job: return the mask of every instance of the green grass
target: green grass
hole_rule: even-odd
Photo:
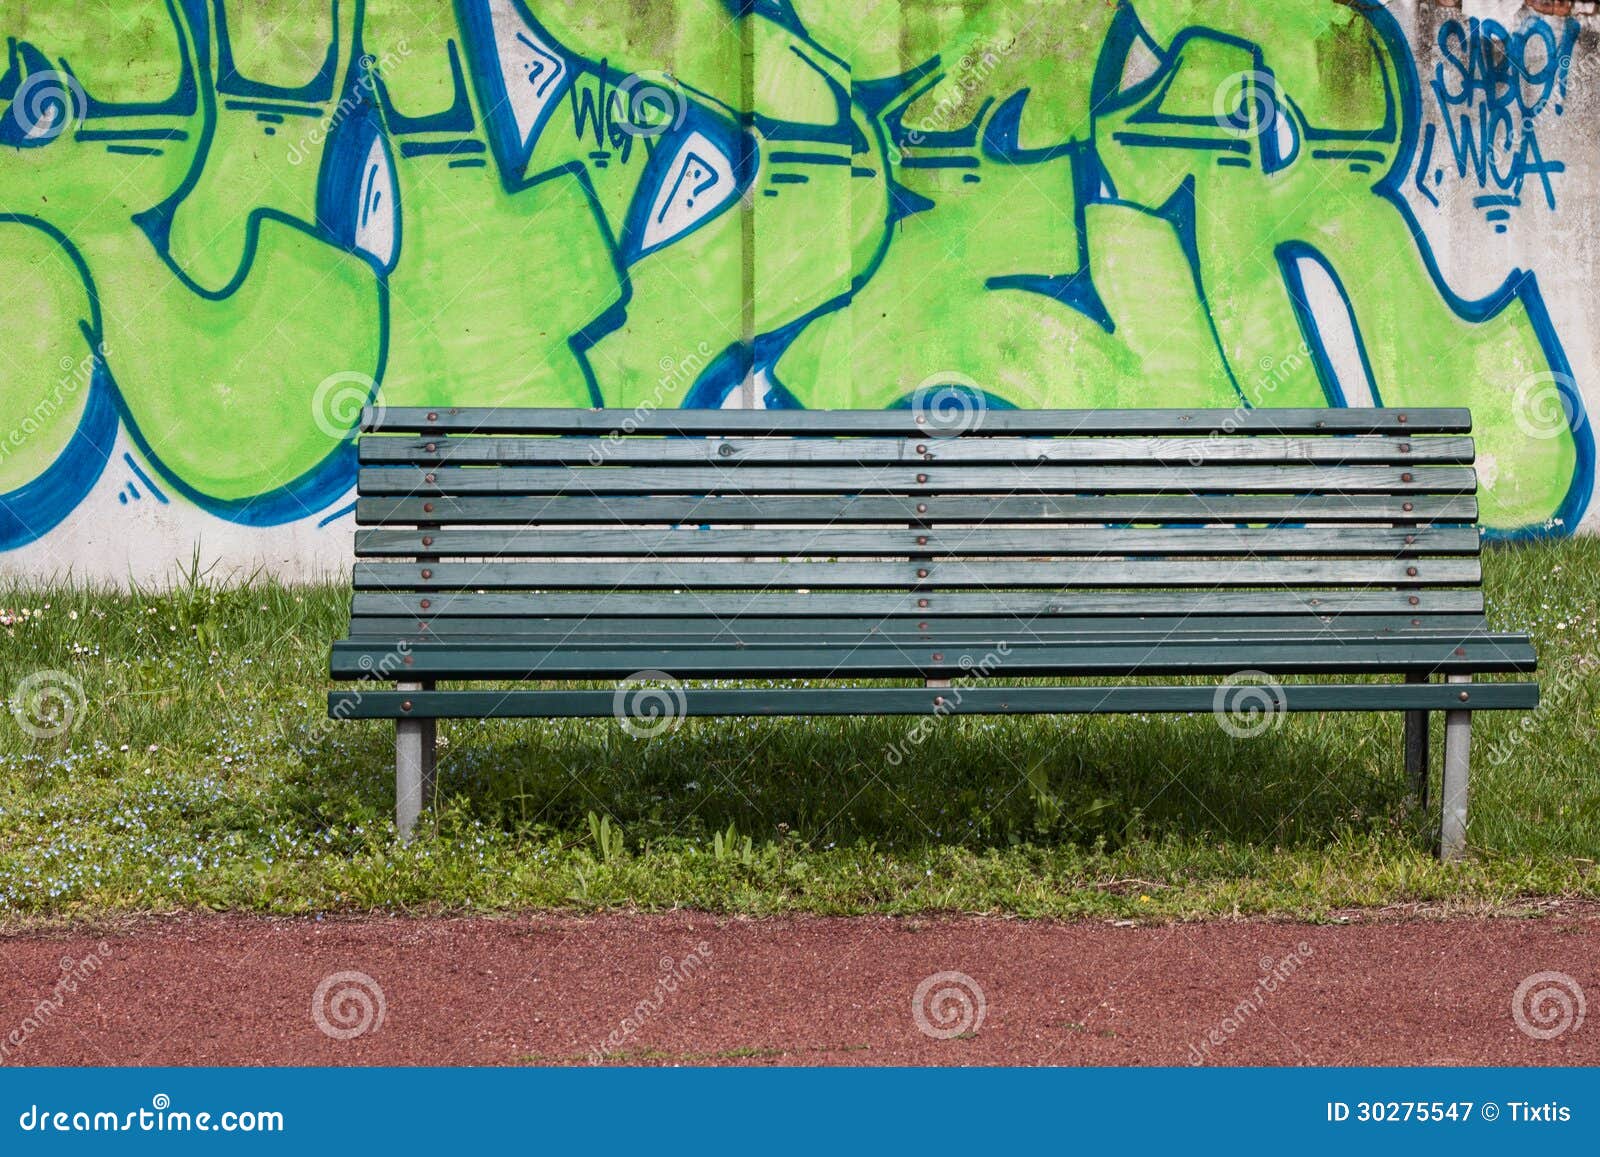
[[[325,719],[327,644],[342,632],[346,594],[337,587],[291,588],[265,582],[227,590],[192,580],[167,593],[108,594],[76,588],[0,589],[0,696],[41,671],[63,674],[83,689],[70,729],[38,740],[0,713],[0,925],[197,907],[268,912],[689,906],[744,913],[970,911],[1150,919],[1262,913],[1323,918],[1349,907],[1415,904],[1513,911],[1537,896],[1600,897],[1600,668],[1600,539],[1493,551],[1486,560],[1492,621],[1534,633],[1547,705],[1529,717],[1484,713],[1476,725],[1470,862],[1442,868],[1426,854],[1427,816],[1408,804],[1398,716],[1292,716],[1266,738],[1234,740],[1210,716],[944,720],[911,733],[913,720],[701,720],[649,742],[627,738],[612,721],[444,725],[440,802],[427,838],[405,847],[392,838],[392,727]],[[599,839],[592,814],[623,834]]]

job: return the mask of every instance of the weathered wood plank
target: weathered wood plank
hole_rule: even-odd
[[[620,641],[611,648],[534,648],[521,643],[495,644],[433,643],[414,646],[404,657],[405,678],[456,680],[523,680],[625,678],[644,670],[665,672],[676,678],[956,678],[979,670],[1013,679],[1067,674],[1085,677],[1226,674],[1242,670],[1303,675],[1385,673],[1424,670],[1433,673],[1514,672],[1534,669],[1532,645],[1515,636],[1489,636],[1466,640],[1395,638],[1365,640],[1341,637],[1310,641],[1251,640],[1242,642],[1175,639],[1122,643],[1097,640],[1080,643],[1014,641],[1002,652],[966,644],[913,648],[897,643],[864,642],[848,647],[789,644],[758,648],[736,646],[664,646],[654,642]],[[335,678],[370,678],[390,651],[361,641],[335,643],[330,670]],[[379,676],[395,680],[392,668]]]
[[[354,535],[357,558],[388,556],[479,556],[543,558],[662,557],[749,558],[753,557],[874,558],[901,555],[936,558],[1003,556],[1031,557],[1136,556],[1373,556],[1476,555],[1481,545],[1473,528],[1390,529],[1386,528],[964,528],[897,529],[881,528],[730,529],[689,527],[646,529],[628,527],[597,529],[361,529]]]
[[[815,618],[904,616],[926,621],[941,615],[983,616],[1096,615],[1281,614],[1299,612],[1334,615],[1345,613],[1483,613],[1481,590],[1422,589],[1412,592],[1361,590],[1274,591],[1098,591],[1079,594],[1042,592],[864,593],[721,593],[717,592],[440,594],[434,595],[357,592],[351,601],[354,615],[412,616],[425,621],[447,617],[518,618],[554,615],[599,617],[772,616]]]
[[[652,524],[715,524],[1004,523],[1008,522],[1125,523],[1473,523],[1479,515],[1475,496],[1319,495],[1247,496],[1204,495],[1046,496],[969,497],[953,496],[815,496],[707,497],[511,496],[361,497],[357,501],[356,520],[361,525],[436,523],[497,525]]]
[[[1173,467],[1151,466],[1060,466],[1047,464],[1029,467],[904,467],[812,469],[784,467],[618,467],[436,468],[367,466],[360,471],[359,485],[362,495],[507,494],[532,495],[793,494],[1195,494],[1473,494],[1476,489],[1476,472],[1468,467],[1315,467],[1295,466]]]
[[[1098,465],[1204,465],[1210,463],[1251,463],[1259,465],[1418,464],[1471,464],[1475,453],[1471,437],[1349,436],[1344,437],[1218,436],[1193,438],[1109,437],[1016,438],[1012,437],[966,437],[941,439],[797,437],[711,439],[675,437],[411,437],[367,436],[360,440],[359,459],[362,464],[474,465],[683,466],[737,467],[749,464],[794,466],[979,465],[1093,464]]]
[[[911,715],[1205,713],[1215,709],[1218,689],[1210,686],[978,687],[942,690],[919,688],[804,688],[777,692],[765,689],[685,689],[676,714],[680,717],[836,716]],[[412,693],[351,688],[329,694],[329,711],[335,718],[609,718],[617,713],[614,691],[540,690],[439,691]],[[1443,684],[1372,684],[1342,685],[1288,684],[1275,696],[1276,709],[1291,712],[1357,712],[1459,709],[1459,689]],[[1470,690],[1472,710],[1531,710],[1539,704],[1539,689],[1534,683],[1474,683]]]
[[[417,617],[355,616],[350,623],[352,639],[388,644],[398,640],[528,640],[534,642],[613,644],[618,638],[759,643],[800,639],[850,644],[865,639],[908,641],[991,641],[1011,638],[1076,640],[1091,637],[1177,637],[1239,639],[1268,636],[1313,638],[1341,634],[1369,637],[1397,634],[1469,637],[1489,630],[1483,615],[1409,615],[1349,614],[1338,616],[1301,614],[1246,616],[1138,616],[943,617],[924,620],[855,617],[827,619],[741,617],[729,619],[703,617],[614,619],[585,617],[509,619],[450,617],[429,620],[424,631]]]
[[[1332,559],[1219,559],[1202,563],[1164,559],[1087,558],[1050,561],[973,561],[957,559],[902,562],[810,561],[768,563],[734,560],[709,563],[640,561],[631,562],[415,563],[358,563],[353,577],[356,590],[576,590],[609,591],[627,590],[912,589],[1045,589],[1155,587],[1204,588],[1334,585],[1408,587],[1471,585],[1481,581],[1481,565],[1477,559],[1374,560]]]
[[[509,408],[431,408],[367,407],[360,428],[365,431],[470,434],[606,434],[769,435],[802,432],[819,435],[922,435],[948,432],[937,416],[905,410],[760,410]],[[1384,433],[1469,433],[1472,419],[1466,408],[1231,409],[1017,410],[987,409],[967,425],[979,435],[1025,434],[1057,436],[1079,434],[1142,434],[1146,435]]]
[[[416,639],[420,650],[447,653],[488,652],[528,656],[590,647],[621,654],[640,647],[674,653],[696,652],[742,654],[750,648],[811,653],[863,650],[870,654],[892,655],[910,648],[909,654],[947,642],[978,655],[1001,647],[1022,655],[1039,651],[1092,651],[1097,647],[1126,645],[1157,650],[1224,648],[1255,641],[1274,648],[1325,646],[1329,648],[1367,647],[1462,648],[1470,645],[1503,657],[1510,647],[1530,647],[1526,634],[1478,629],[1466,631],[1423,630],[1395,631],[1313,629],[1302,625],[1272,632],[1256,631],[1225,634],[1209,631],[1097,630],[1068,635],[1057,631],[1036,637],[1024,631],[1005,636],[947,637],[943,631],[860,634],[841,649],[838,638],[819,633],[729,639],[707,632],[672,638],[655,634],[633,638],[616,631],[607,638],[596,634],[576,641],[564,636],[546,644],[521,635]],[[389,642],[362,637],[338,641],[340,647],[377,652]]]

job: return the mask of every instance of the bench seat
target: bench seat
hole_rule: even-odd
[[[962,677],[992,657],[1007,678],[1226,675],[1246,668],[1284,675],[1524,672],[1533,670],[1536,658],[1527,640],[1515,635],[1405,637],[1332,632],[1323,635],[1263,636],[1239,640],[1154,634],[1036,640],[1016,637],[964,640],[882,638],[868,634],[822,640],[725,641],[714,638],[535,644],[497,640],[420,642],[408,646],[406,672],[417,678],[440,680],[549,680],[624,678],[647,667],[687,679],[949,679]],[[395,647],[396,640],[341,642],[333,650],[333,676],[359,679]]]

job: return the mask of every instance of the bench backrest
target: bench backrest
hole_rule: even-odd
[[[1464,622],[1482,615],[1471,419],[1466,409],[1046,411],[927,412],[385,408],[364,415],[357,506],[354,632],[488,636],[538,629],[537,620],[575,618],[613,634],[723,621],[826,624],[844,616],[904,625],[1058,616],[1274,624],[1355,616],[1382,630]]]

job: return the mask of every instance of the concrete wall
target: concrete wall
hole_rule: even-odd
[[[348,563],[353,456],[349,435],[361,404],[880,407],[947,386],[1015,406],[1471,405],[1477,418],[1486,522],[1502,537],[1573,533],[1593,506],[1594,444],[1586,414],[1599,405],[1600,22],[1593,3],[1153,0],[629,0],[116,0],[107,6],[0,0],[8,56],[0,94],[0,575],[161,578],[196,551],[220,573],[328,574]]]

